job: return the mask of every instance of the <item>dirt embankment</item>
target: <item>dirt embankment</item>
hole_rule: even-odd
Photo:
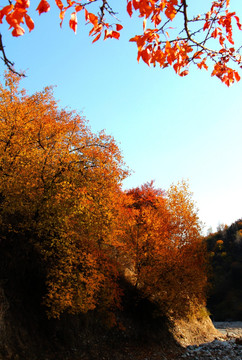
[[[215,322],[214,324],[215,328],[219,331],[219,336],[212,341],[208,342],[204,342],[200,344],[187,346],[183,354],[177,357],[177,359],[204,360],[211,360],[215,359],[224,360],[242,360],[242,322]]]
[[[184,359],[197,360],[242,360],[242,345],[238,341],[242,333],[242,323],[216,323],[217,330],[210,319],[206,317],[169,322],[158,318],[152,318],[153,309],[149,309],[150,304],[143,304],[140,309],[134,308],[122,315],[122,321],[125,326],[125,330],[117,329],[106,329],[102,328],[95,317],[80,318],[69,316],[59,321],[53,322],[47,321],[40,311],[30,307],[24,308],[19,306],[17,300],[11,303],[0,286],[0,360],[114,360],[180,360]]]

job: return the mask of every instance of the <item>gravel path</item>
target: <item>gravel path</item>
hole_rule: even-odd
[[[217,322],[213,324],[221,333],[221,337],[220,337],[209,343],[201,344],[198,346],[187,346],[185,354],[181,355],[180,359],[205,360],[242,360],[242,322]]]

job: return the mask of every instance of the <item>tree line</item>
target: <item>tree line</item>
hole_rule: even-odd
[[[208,295],[208,307],[213,318],[218,321],[231,320],[242,320],[242,290],[241,286],[242,280],[242,221],[241,219],[228,226],[221,226],[216,233],[211,233],[205,238],[208,251],[210,268],[209,275],[210,289]]]

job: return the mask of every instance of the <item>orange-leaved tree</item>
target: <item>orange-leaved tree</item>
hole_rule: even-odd
[[[96,134],[92,133],[84,118],[73,112],[58,109],[50,87],[30,96],[18,87],[19,78],[14,74],[10,73],[5,76],[5,86],[0,85],[0,200],[1,206],[0,217],[2,245],[20,238],[23,244],[27,243],[40,255],[46,283],[46,292],[44,301],[50,316],[58,317],[65,310],[72,313],[83,312],[93,309],[99,304],[107,309],[111,309],[119,303],[119,291],[116,281],[118,273],[113,252],[115,245],[115,232],[121,181],[127,175],[119,149],[112,138],[103,132]],[[29,261],[27,254],[25,260]]]
[[[235,45],[234,34],[235,28],[242,31],[242,26],[236,12],[230,9],[230,0],[223,0],[211,1],[207,11],[198,13],[192,8],[195,4],[190,0],[127,0],[127,11],[131,18],[135,12],[143,19],[143,33],[135,36],[129,40],[137,44],[138,52],[138,62],[140,58],[148,65],[159,65],[162,69],[170,65],[181,76],[187,76],[190,64],[194,64],[198,68],[207,70],[210,65],[212,69],[212,76],[216,76],[228,86],[241,79],[237,69],[242,67],[242,59],[240,53],[240,44]],[[119,39],[123,27],[117,20],[115,9],[110,5],[111,1],[105,0],[70,1],[54,0],[59,10],[60,24],[62,25],[66,12],[70,12],[69,26],[75,33],[77,30],[78,16],[84,15],[85,20],[91,27],[89,35],[93,37],[93,42],[99,40],[103,34],[104,40],[108,38]],[[9,1],[5,0],[0,11],[0,24],[4,19],[9,24],[13,36],[20,36],[24,34],[24,23],[31,32],[34,28],[34,23],[28,12],[32,4],[32,0],[15,0]],[[40,14],[49,12],[51,3],[46,0],[40,0],[36,9]],[[1,34],[0,36],[0,48],[5,64],[14,71],[12,62],[7,57],[5,53]]]
[[[171,186],[167,193],[153,187],[153,181],[140,187],[132,189],[126,192],[126,203],[123,218],[123,232],[121,236],[125,256],[123,261],[127,278],[147,297],[158,304],[164,314],[169,315],[183,316],[205,305],[206,291],[206,256],[200,233],[200,225],[188,187],[184,182],[180,184]]]

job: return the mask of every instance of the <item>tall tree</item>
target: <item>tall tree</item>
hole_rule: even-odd
[[[119,291],[116,284],[117,270],[114,259],[110,251],[115,245],[112,236],[116,221],[121,181],[126,175],[120,152],[112,137],[108,136],[103,132],[96,134],[92,133],[85,120],[76,113],[58,109],[56,101],[53,97],[51,87],[30,96],[18,88],[19,77],[10,73],[5,76],[6,86],[0,85],[0,189],[1,209],[0,213],[1,235],[5,242],[18,234],[40,254],[46,270],[46,282],[47,290],[45,302],[49,309],[49,315],[58,317],[65,310],[72,313],[94,309],[98,303],[106,304],[110,308],[118,303]]]
[[[126,273],[134,285],[147,297],[158,303],[163,312],[170,315],[183,316],[191,311],[205,304],[206,281],[205,250],[201,240],[199,221],[187,185],[183,183],[177,186],[173,185],[167,193],[155,188],[152,182],[126,192],[126,210],[124,216],[124,231],[121,237],[125,251],[125,265],[130,271]]]

